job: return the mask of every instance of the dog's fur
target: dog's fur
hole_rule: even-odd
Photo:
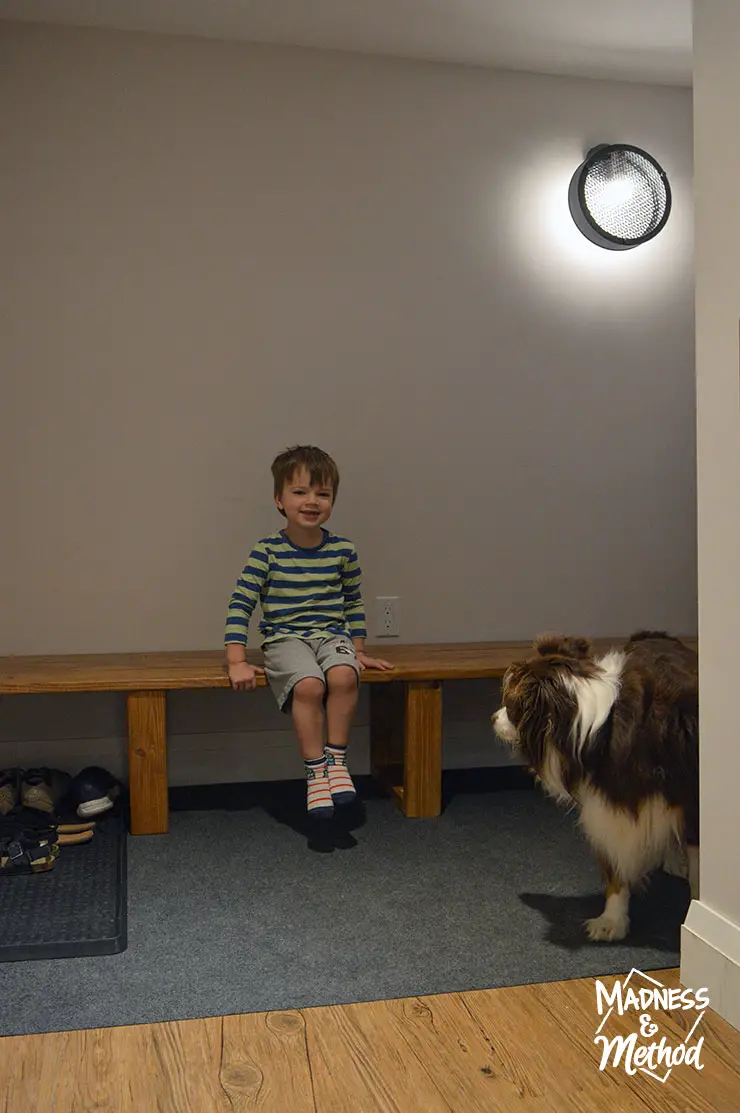
[[[642,631],[633,635],[622,647],[597,658],[586,638],[543,635],[534,642],[534,656],[511,665],[503,679],[501,708],[491,717],[495,733],[521,752],[545,790],[558,801],[579,810],[579,822],[595,852],[604,877],[606,904],[602,915],[585,923],[589,939],[610,941],[624,938],[629,930],[629,892],[659,866],[678,873],[687,857],[692,896],[698,896],[699,791],[698,776],[698,655],[679,640],[663,632]]]

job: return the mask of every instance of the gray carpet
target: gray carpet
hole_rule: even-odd
[[[589,944],[582,935],[582,920],[601,911],[597,869],[572,820],[536,791],[516,790],[454,796],[440,820],[407,821],[389,800],[370,798],[351,812],[346,821],[313,835],[294,796],[276,793],[261,805],[238,811],[173,812],[171,835],[129,838],[129,947],[113,956],[4,964],[0,969],[0,1033],[21,1034],[342,1003],[510,985],[671,966],[678,963],[679,926],[689,902],[686,883],[658,872],[645,895],[633,899],[634,932],[628,945]]]

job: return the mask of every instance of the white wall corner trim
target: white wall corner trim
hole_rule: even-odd
[[[680,978],[681,984],[694,990],[705,987],[708,991],[712,1009],[740,1031],[740,926],[700,901],[692,901],[682,929]]]

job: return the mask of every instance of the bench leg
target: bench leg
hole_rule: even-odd
[[[369,685],[370,703],[370,759],[371,773],[386,789],[395,794],[399,801],[403,798],[404,729],[405,717],[405,688],[403,682],[383,682]]]
[[[441,682],[383,682],[370,686],[370,751],[371,771],[397,798],[405,815],[414,818],[435,817],[441,813],[441,781],[442,697]]]
[[[169,830],[166,738],[166,693],[162,691],[129,693],[127,699],[129,762],[130,822],[132,835],[165,833]]]
[[[403,810],[407,817],[423,818],[440,816],[441,810],[442,746],[442,687],[439,681],[425,682],[407,682],[406,687],[405,712]]]

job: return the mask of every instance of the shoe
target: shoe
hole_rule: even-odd
[[[71,780],[66,799],[69,807],[73,809],[80,818],[88,818],[99,815],[113,808],[115,802],[120,794],[121,786],[115,777],[103,768],[93,766],[84,768]]]
[[[24,773],[21,786],[20,799],[21,806],[48,813],[55,813],[69,786],[71,778],[68,773],[46,767],[30,768]]]
[[[0,838],[0,875],[38,873],[52,869],[59,852],[56,842],[48,840],[36,833],[23,831],[12,837]]]
[[[51,846],[57,847],[83,844],[92,840],[95,833],[94,821],[71,824],[61,822],[56,814],[37,809],[20,806],[6,815],[0,816],[0,842],[4,846],[11,845],[35,849]],[[39,852],[38,857],[42,858],[50,852]],[[28,865],[30,860],[26,856],[25,860]],[[19,872],[16,868],[9,872]],[[59,852],[55,850],[53,856]]]
[[[91,841],[95,833],[95,820],[68,823],[55,814],[38,809],[20,806],[7,815],[0,818],[0,838],[26,836],[58,843],[59,846],[68,845],[75,845]]]
[[[51,869],[58,854],[56,826],[49,823],[47,814],[18,807],[11,812],[0,817],[0,874],[22,874],[41,872]]]
[[[0,816],[4,816],[17,807],[20,801],[21,785],[24,772],[19,768],[9,768],[0,771]]]

